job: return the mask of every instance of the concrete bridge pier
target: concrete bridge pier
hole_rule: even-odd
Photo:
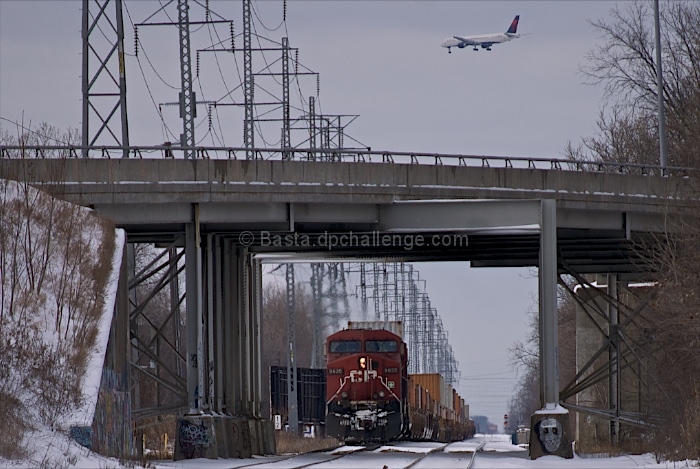
[[[187,348],[187,383],[189,411],[177,421],[174,459],[234,457],[245,458],[255,454],[267,454],[275,452],[274,435],[270,422],[262,419],[261,370],[261,346],[260,325],[262,301],[262,275],[260,262],[255,260],[246,248],[237,247],[229,236],[221,234],[202,234],[196,221],[186,226]]]

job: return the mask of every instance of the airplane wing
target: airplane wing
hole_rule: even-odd
[[[464,37],[458,36],[453,36],[455,39],[467,45],[478,45],[483,44],[479,41],[478,41]]]

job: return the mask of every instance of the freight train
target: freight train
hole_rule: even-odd
[[[326,435],[335,437],[343,441],[369,443],[401,439],[424,440],[445,442],[462,440],[474,435],[474,423],[468,417],[468,408],[451,386],[447,385],[439,374],[408,375],[408,357],[406,344],[402,339],[401,322],[363,322],[350,324],[349,328],[330,335],[326,343]]]

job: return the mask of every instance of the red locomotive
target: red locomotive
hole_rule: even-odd
[[[404,438],[441,441],[445,442],[465,439],[473,434],[473,423],[468,418],[468,412],[463,400],[450,386],[445,386],[441,376],[437,374],[430,374],[409,376],[407,372],[408,357],[406,345],[401,338],[401,323],[370,322],[366,323],[350,323],[351,328],[337,332],[329,336],[326,343],[327,362],[326,375],[326,434],[344,441],[365,442],[382,442]]]

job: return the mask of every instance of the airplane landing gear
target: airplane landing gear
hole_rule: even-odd
[[[451,48],[448,47],[448,53],[451,53]]]
[[[474,51],[478,51],[479,50],[476,46],[473,50]]]

